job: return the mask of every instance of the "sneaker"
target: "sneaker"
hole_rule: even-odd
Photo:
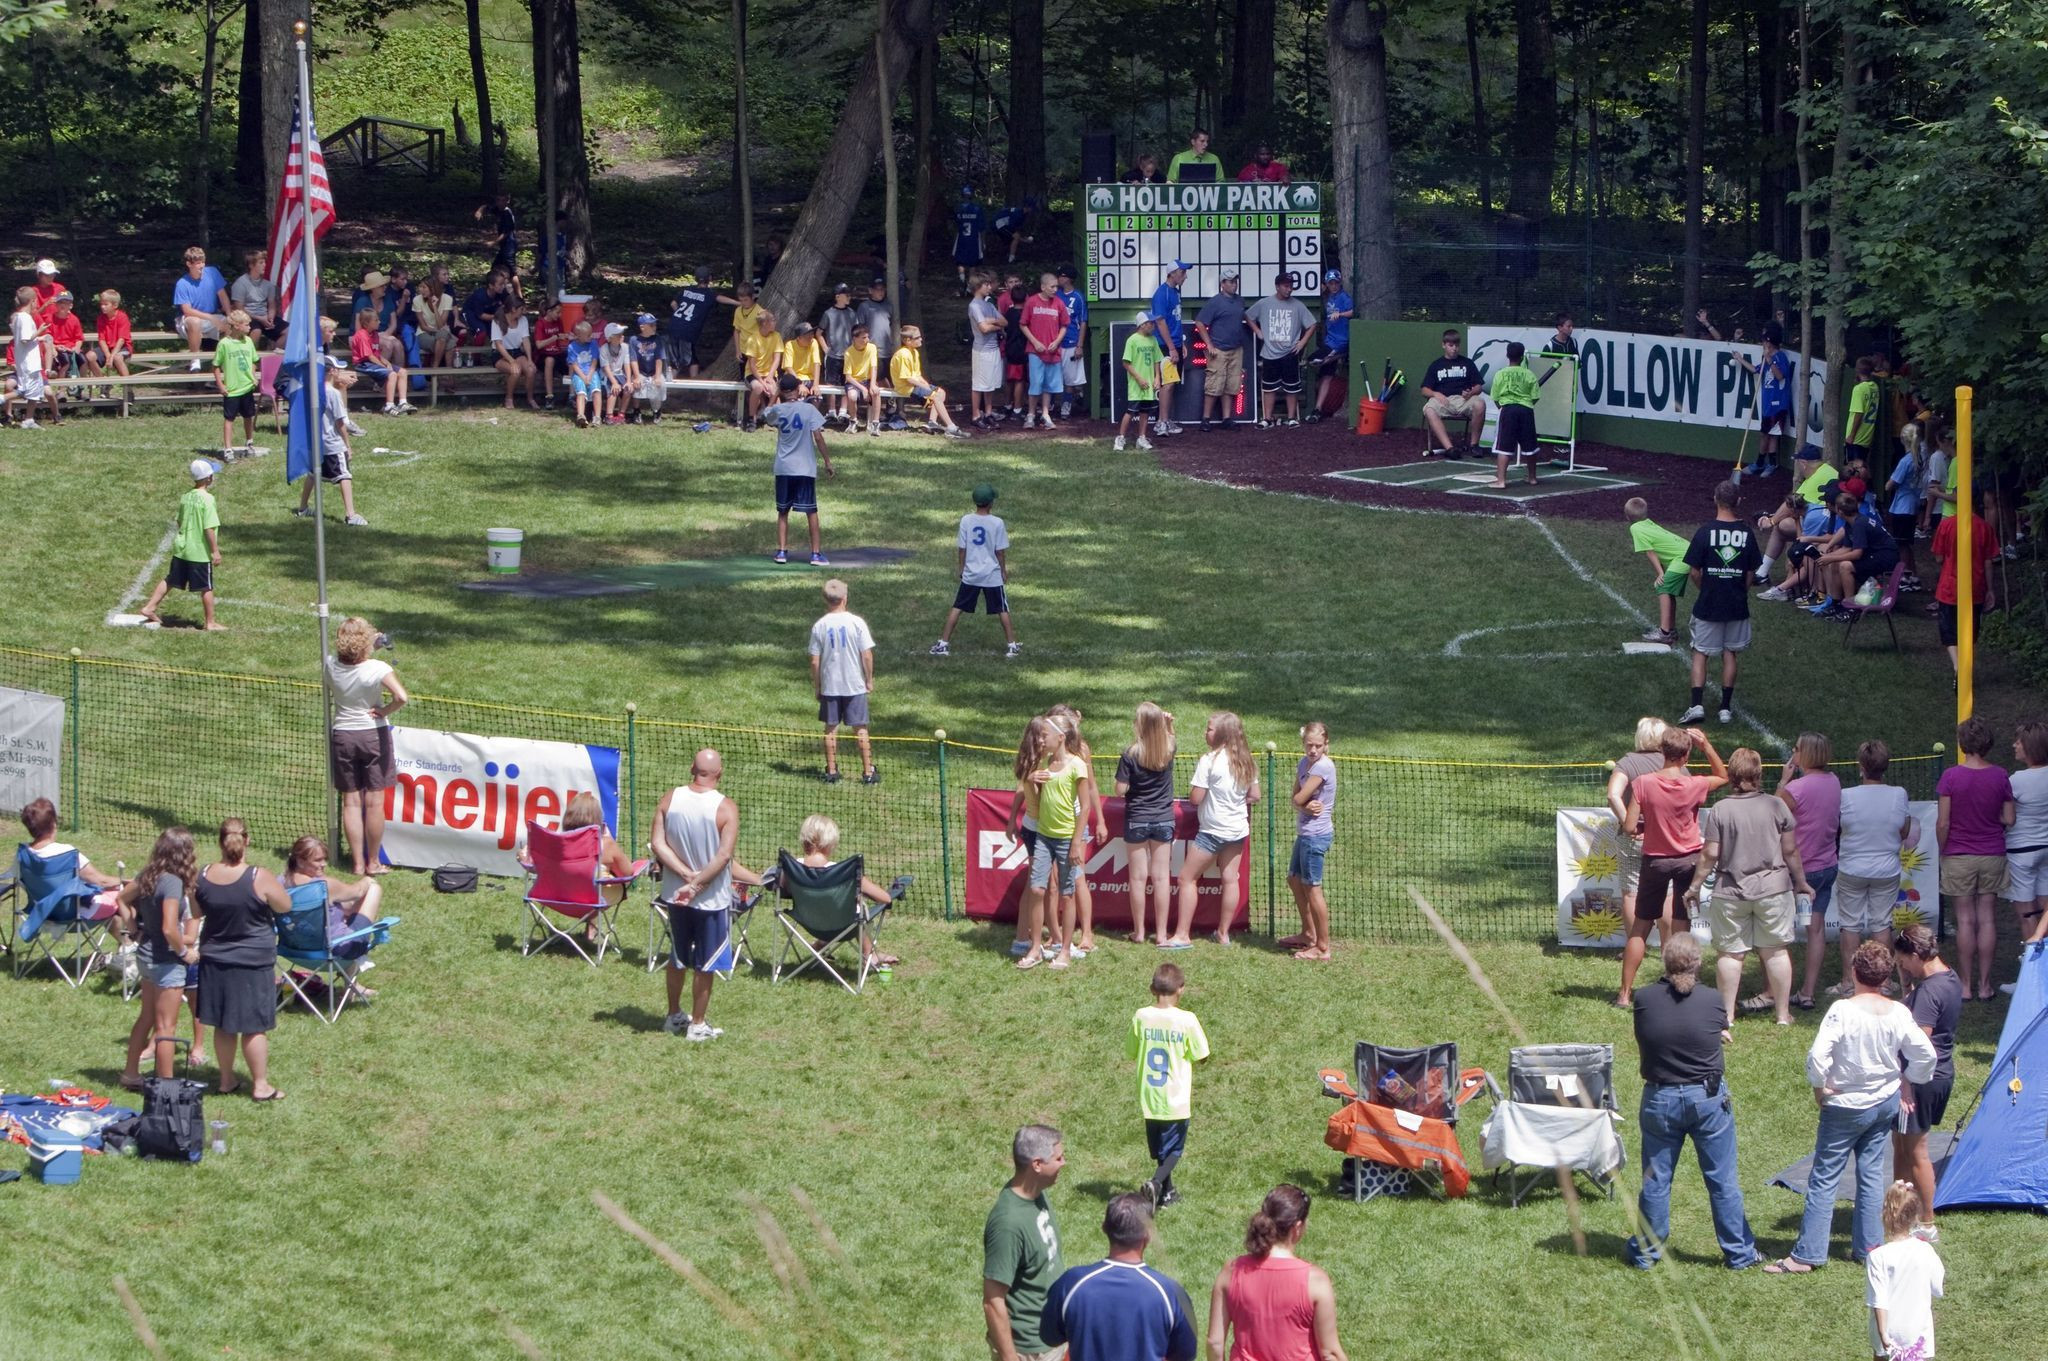
[[[677,1012],[668,1015],[665,1019],[662,1027],[665,1033],[672,1035],[682,1034],[690,1025],[687,1013]]]
[[[38,430],[42,428],[32,417],[25,417],[19,424],[18,428],[22,430]]]
[[[1997,986],[1997,991],[2003,995],[2010,996],[2015,992],[2015,983],[2004,983]]]
[[[1062,402],[1059,407],[1058,414],[1060,419],[1064,421],[1072,418],[1072,404],[1069,402]]]
[[[867,432],[870,437],[879,437],[881,433],[881,428],[878,421],[870,421],[867,426]]]
[[[366,434],[366,430],[353,420],[345,417],[344,422],[344,427],[348,434],[359,437]]]
[[[198,358],[193,358],[188,365],[188,372],[196,373],[201,371],[202,367],[202,361]]]
[[[945,437],[949,439],[965,439],[969,436],[966,431],[956,426],[946,428],[944,432]]]
[[[1717,711],[1718,722],[1723,725],[1730,724],[1733,720],[1733,714],[1731,708],[1723,707]]]
[[[1035,428],[1036,416],[1027,414],[1024,418],[1021,428],[1025,430],[1029,430]]]
[[[1178,1189],[1169,1187],[1158,1199],[1157,1206],[1162,1209],[1180,1202],[1182,1197]]]
[[[1160,1189],[1154,1181],[1148,1180],[1140,1189],[1152,1210],[1156,1212],[1160,1199]]]
[[[1288,418],[1284,424],[1289,428],[1294,428],[1300,426],[1302,422],[1298,419],[1294,418]]]
[[[397,410],[399,414],[407,415],[414,414],[418,409],[408,401],[402,399],[397,405]]]
[[[300,506],[292,509],[291,513],[294,517],[305,518],[312,518],[313,512],[310,507]]]
[[[859,782],[865,785],[876,786],[882,782],[878,769],[869,769],[862,776]]]
[[[1779,585],[1760,592],[1757,597],[1761,601],[1782,602],[1789,598],[1787,591],[1783,585]]]
[[[788,554],[786,550],[778,549],[773,557],[773,561],[778,564],[786,564],[789,560]]]
[[[617,426],[625,423],[625,418],[622,414],[614,413],[605,418],[605,423],[609,426]]]
[[[944,640],[939,640],[934,643],[929,650],[929,656],[950,656],[950,645]]]
[[[757,422],[750,420],[743,422],[741,429],[743,433],[754,433],[757,429]]]
[[[825,784],[836,784],[842,781],[842,776],[840,772],[836,771],[828,771],[823,774],[822,779]]]
[[[1151,450],[1155,447],[1145,436],[1141,436],[1136,439],[1136,448],[1140,450]]]
[[[1695,704],[1688,707],[1679,717],[1677,721],[1682,726],[1692,724],[1703,720],[1705,713],[1704,708],[1700,705]]]
[[[1268,430],[1275,427],[1276,422],[1269,419],[1260,419],[1257,424],[1257,428],[1261,430]]]
[[[590,423],[584,415],[576,415],[574,422],[576,429],[587,429]]]
[[[1755,575],[1755,580],[1757,584],[1761,586],[1769,584],[1769,580],[1768,569],[1760,569]]]
[[[366,518],[359,514],[354,514],[346,516],[345,521],[346,525],[357,527],[368,527],[369,523]]]
[[[1203,432],[1213,432],[1216,427],[1213,421],[1204,417],[1199,423],[1198,428]]]
[[[1307,424],[1319,423],[1323,418],[1322,414],[1318,411],[1312,411],[1303,418],[1303,422]]]
[[[1041,425],[1044,430],[1049,432],[1053,431],[1057,428],[1050,416],[1041,417]]]
[[[822,553],[812,553],[809,559],[809,565],[816,567],[829,566],[829,559]]]
[[[1930,1244],[1937,1244],[1941,1241],[1938,1226],[1933,1223],[1922,1223],[1916,1225],[1911,1231],[1911,1237]]]
[[[1117,435],[1113,441],[1113,451],[1121,452],[1126,450],[1126,438],[1122,435]]]
[[[1675,636],[1672,632],[1659,628],[1653,628],[1641,634],[1641,640],[1646,642],[1668,644],[1672,642]]]
[[[1831,598],[1823,597],[1819,603],[1808,608],[1809,613],[1818,616],[1822,616],[1832,613],[1838,608],[1835,601]]]
[[[1005,655],[1006,659],[1014,659],[1022,655],[1022,651],[1021,644],[1013,642],[1007,645]]]
[[[693,1042],[703,1042],[717,1039],[725,1033],[721,1028],[712,1027],[707,1023],[691,1023],[684,1033],[684,1039]]]
[[[391,403],[385,403],[382,408],[382,414],[386,416],[395,416],[399,414],[396,405]]]

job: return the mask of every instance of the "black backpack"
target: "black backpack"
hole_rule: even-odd
[[[136,1123],[134,1136],[139,1156],[197,1163],[204,1153],[205,1131],[202,1104],[205,1084],[192,1080],[153,1077],[144,1081],[144,1110]]]

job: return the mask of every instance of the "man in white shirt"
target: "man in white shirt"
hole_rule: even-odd
[[[663,1029],[697,1043],[716,1039],[725,1032],[707,1023],[708,1004],[717,972],[732,969],[731,920],[736,885],[759,885],[761,877],[735,860],[739,816],[736,804],[718,789],[723,770],[721,753],[706,747],[693,756],[690,784],[664,794],[655,814],[650,844],[661,871],[660,899],[669,913],[672,948],[666,974],[668,1013]],[[681,991],[684,974],[693,971],[691,1011],[681,1011]]]
[[[1006,588],[1008,539],[1004,521],[991,512],[998,492],[986,481],[973,489],[974,511],[960,519],[957,541],[961,584],[938,641],[930,648],[931,656],[948,656],[950,637],[964,613],[973,613],[977,600],[982,601],[986,612],[999,618],[1007,640],[1006,658],[1022,655],[1008,609]]]
[[[847,608],[849,590],[845,582],[835,578],[824,584],[826,611],[812,626],[809,643],[810,667],[821,720],[825,726],[824,741],[826,768],[823,778],[827,784],[841,781],[837,760],[838,730],[842,724],[853,726],[863,766],[862,784],[876,785],[882,782],[873,762],[868,727],[868,695],[873,689],[873,660],[874,638],[865,620]]]

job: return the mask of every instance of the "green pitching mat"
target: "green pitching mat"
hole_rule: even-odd
[[[530,573],[513,576],[499,576],[461,583],[466,590],[535,598],[585,598],[734,584],[776,576],[815,577],[820,581],[831,574],[889,565],[910,558],[910,550],[874,547],[827,549],[828,564],[813,568],[808,561],[808,550],[792,549],[790,562],[778,565],[769,554],[759,554],[634,566],[600,567],[577,573]]]
[[[1442,493],[1523,502],[1550,497],[1649,485],[1651,480],[1584,471],[1565,471],[1562,463],[1538,464],[1539,483],[1532,487],[1521,481],[1522,472],[1511,466],[1506,489],[1493,489],[1493,462],[1489,455],[1466,460],[1435,459],[1395,465],[1334,471],[1324,476],[1355,482],[1406,487]]]

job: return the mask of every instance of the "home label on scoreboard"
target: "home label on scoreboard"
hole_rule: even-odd
[[[1273,184],[1225,182],[1176,184],[1094,184],[1085,188],[1085,291],[1090,301],[1144,303],[1149,301],[1175,259],[1190,266],[1182,291],[1183,299],[1204,299],[1218,292],[1223,270],[1237,268],[1247,300],[1271,294],[1273,277],[1284,272],[1294,280],[1295,294],[1311,301],[1322,294],[1321,185],[1311,182]]]

